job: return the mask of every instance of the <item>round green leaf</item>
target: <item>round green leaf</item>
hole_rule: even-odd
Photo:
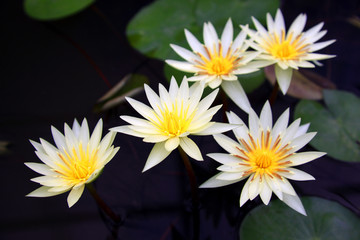
[[[24,9],[26,14],[32,18],[39,20],[54,20],[66,17],[74,14],[84,9],[96,1],[94,0],[24,0]]]
[[[360,118],[360,99],[354,95],[343,91],[331,90],[324,90],[324,99],[326,107],[315,101],[307,100],[303,100],[299,102],[295,109],[295,118],[301,118],[303,123],[307,122],[311,123],[309,130],[317,132],[317,134],[310,144],[317,149],[321,151],[327,152],[330,156],[340,160],[354,162],[360,161],[360,121],[357,120]]]
[[[305,197],[301,199],[306,210],[308,216],[304,216],[298,213],[287,206],[283,202],[279,200],[272,201],[269,206],[261,205],[250,212],[245,218],[240,228],[240,239],[243,240],[328,240],[355,240],[360,239],[360,219],[353,213],[349,210],[335,202],[315,197]]]
[[[145,55],[163,60],[168,59],[176,59],[174,51],[168,45],[172,43],[188,48],[184,33],[185,28],[192,32],[195,36],[202,40],[202,29],[205,21],[211,21],[214,25],[220,35],[227,19],[231,18],[234,24],[235,29],[234,33],[236,34],[241,31],[237,26],[240,24],[247,24],[251,22],[251,16],[255,17],[260,21],[264,22],[267,12],[274,13],[279,5],[279,0],[236,0],[232,1],[214,0],[157,0],[152,4],[142,9],[131,21],[127,27],[127,36],[131,45]]]

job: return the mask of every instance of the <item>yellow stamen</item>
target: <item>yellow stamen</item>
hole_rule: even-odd
[[[204,62],[199,62],[196,66],[204,70],[205,74],[218,76],[231,74],[231,73],[238,65],[239,60],[240,62],[240,58],[236,57],[237,56],[231,54],[231,49],[229,48],[227,53],[226,56],[223,56],[222,51],[222,46],[220,42],[219,47],[219,51],[216,50],[215,45],[213,51],[210,51],[205,45],[204,47],[207,53],[208,53],[209,59],[201,54],[200,53],[198,54],[203,61]]]
[[[294,40],[293,37],[293,33],[290,33],[285,39],[285,32],[283,31],[282,30],[281,37],[276,34],[277,33],[270,34],[270,38],[268,39],[267,40],[263,46],[264,49],[275,58],[283,60],[297,60],[303,55],[307,53],[308,45],[309,44],[303,44],[303,39],[301,39],[301,35],[298,35]]]
[[[281,137],[277,135],[277,137],[272,145],[272,137],[269,130],[266,131],[266,134],[263,129],[260,134],[260,138],[255,141],[252,135],[249,133],[250,144],[245,141],[245,139],[239,139],[239,140],[243,147],[243,149],[237,148],[243,155],[233,155],[241,159],[240,165],[244,165],[250,167],[250,169],[244,172],[243,177],[254,173],[254,178],[259,175],[262,180],[265,174],[272,178],[275,177],[281,179],[281,176],[277,173],[280,172],[288,171],[283,169],[286,165],[292,163],[289,161],[281,161],[291,155],[293,155],[288,152],[291,150],[288,143],[282,146],[279,144],[281,141]]]
[[[64,164],[56,163],[61,169],[61,171],[58,171],[65,180],[69,181],[69,184],[75,185],[81,182],[86,182],[89,178],[96,168],[97,158],[97,150],[90,152],[89,143],[87,147],[84,152],[84,150],[81,143],[80,141],[78,148],[74,148],[68,153],[64,148],[64,153],[58,153],[58,155]]]
[[[158,124],[154,123],[154,124],[164,135],[172,137],[181,135],[187,131],[195,114],[195,110],[189,117],[188,115],[189,105],[185,107],[183,101],[182,101],[180,105],[177,100],[170,108],[166,105],[164,110],[160,110],[161,114],[161,116],[157,116]]]

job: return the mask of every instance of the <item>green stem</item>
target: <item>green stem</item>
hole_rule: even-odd
[[[199,227],[200,223],[199,212],[199,203],[198,190],[198,186],[195,174],[189,159],[187,155],[181,147],[179,147],[179,152],[184,164],[190,183],[191,190],[192,204],[193,224],[193,240],[198,240],[199,238]]]
[[[121,219],[119,216],[114,213],[111,209],[103,200],[99,195],[94,187],[92,183],[87,183],[86,186],[92,196],[102,211],[109,217],[110,217],[115,224],[115,227],[119,222],[120,224]],[[112,228],[111,233],[114,239],[118,238],[117,237],[117,228]]]

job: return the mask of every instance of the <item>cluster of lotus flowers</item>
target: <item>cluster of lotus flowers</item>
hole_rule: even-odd
[[[167,64],[182,71],[194,73],[193,77],[183,79],[180,85],[172,77],[168,91],[163,85],[159,84],[158,94],[145,84],[144,88],[150,106],[131,98],[127,98],[128,102],[142,117],[120,116],[128,125],[113,127],[101,141],[102,131],[102,119],[98,122],[91,136],[86,119],[80,124],[75,120],[72,128],[65,124],[64,135],[53,127],[51,128],[56,147],[41,138],[39,143],[31,141],[36,150],[37,155],[43,163],[25,163],[29,168],[43,175],[31,180],[44,185],[27,195],[34,197],[45,197],[57,195],[70,190],[67,201],[70,208],[78,201],[82,194],[85,185],[93,181],[118,151],[119,147],[114,148],[113,141],[117,132],[143,138],[143,141],[154,144],[142,171],[146,171],[163,161],[175,149],[180,148],[193,159],[202,161],[203,157],[199,147],[189,136],[194,135],[212,135],[217,143],[224,149],[226,153],[210,153],[206,155],[222,165],[216,169],[220,172],[202,184],[199,188],[211,188],[224,186],[247,179],[240,197],[240,206],[259,195],[264,204],[268,204],[273,193],[289,206],[302,214],[307,215],[300,200],[288,179],[301,181],[314,180],[312,176],[294,167],[311,161],[326,154],[322,152],[297,152],[315,136],[315,132],[306,133],[310,124],[300,125],[300,118],[289,124],[289,108],[273,123],[270,102],[265,103],[259,116],[253,110],[241,85],[237,79],[237,75],[250,73],[266,66],[274,65],[277,82],[285,95],[290,84],[293,70],[300,68],[312,68],[320,64],[318,60],[328,59],[335,56],[313,53],[334,42],[334,40],[315,43],[327,33],[322,29],[323,22],[303,32],[306,21],[306,14],[300,14],[294,21],[286,33],[284,18],[279,9],[274,19],[267,13],[267,29],[254,18],[255,31],[246,26],[241,25],[242,31],[233,39],[233,28],[232,21],[228,19],[220,39],[210,22],[204,23],[203,34],[203,44],[186,29],[185,35],[191,50],[171,44],[171,48],[186,61],[165,60]],[[229,123],[212,122],[212,118],[221,107],[221,105],[211,107],[219,91],[219,85],[234,103],[248,114],[248,126],[233,112],[226,112]],[[231,129],[234,133],[236,140],[221,134]],[[202,99],[203,92],[207,86],[215,90]],[[190,87],[189,82],[194,82]]]

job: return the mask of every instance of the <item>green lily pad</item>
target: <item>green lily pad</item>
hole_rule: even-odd
[[[337,203],[324,199],[313,197],[305,197],[301,199],[306,210],[308,216],[303,216],[287,206],[283,202],[279,200],[272,201],[268,206],[262,205],[252,210],[245,218],[240,228],[240,239],[243,240],[328,240],[355,240],[360,239],[360,219],[354,213]]]
[[[30,17],[39,20],[56,20],[62,18],[67,17],[81,11],[86,8],[90,5],[96,1],[94,0],[24,0],[24,9],[26,14]]]
[[[195,36],[202,40],[202,30],[204,21],[211,21],[220,34],[227,20],[231,18],[234,24],[235,29],[234,33],[236,34],[241,30],[237,25],[251,23],[251,16],[255,17],[264,24],[267,12],[274,13],[279,6],[279,0],[236,0],[232,1],[214,0],[184,0],[180,1],[174,0],[158,0],[150,5],[142,9],[131,21],[127,27],[126,35],[131,45],[142,53],[147,56],[164,60],[167,59],[176,59],[176,55],[168,44],[172,43],[188,48],[184,33],[185,28],[192,32]]]
[[[343,161],[356,162],[360,161],[360,119],[360,99],[354,95],[348,92],[333,90],[324,90],[324,99],[326,107],[315,101],[307,100],[303,100],[299,102],[295,109],[295,118],[302,118],[302,123],[311,122],[310,131],[318,132],[314,139],[310,143],[314,148],[328,153],[332,157]]]

